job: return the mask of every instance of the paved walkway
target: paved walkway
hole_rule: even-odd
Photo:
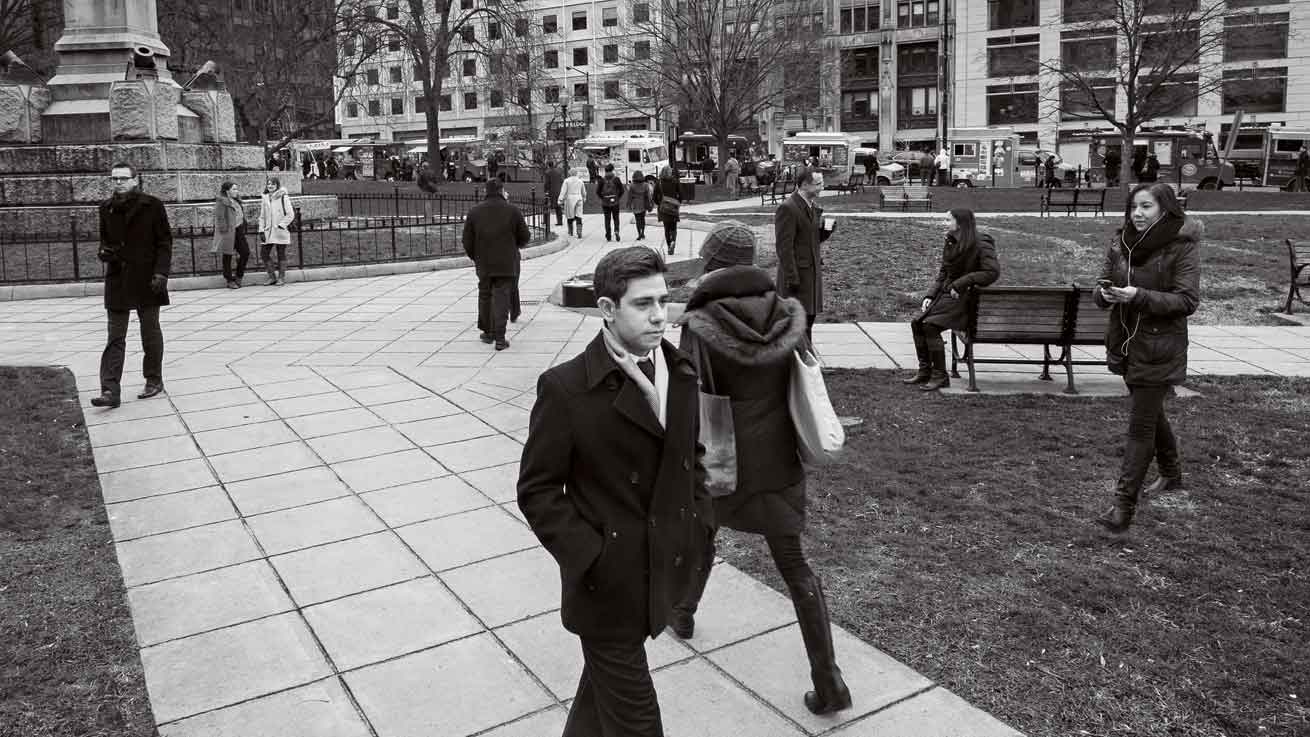
[[[68,365],[76,375],[137,633],[155,717],[166,737],[550,736],[559,732],[581,665],[576,642],[558,624],[558,569],[521,520],[514,500],[518,461],[538,372],[579,352],[598,330],[598,321],[544,303],[556,283],[589,269],[605,250],[598,217],[587,217],[588,238],[565,251],[523,264],[524,318],[511,330],[512,349],[497,353],[477,340],[475,282],[468,270],[177,294],[165,314],[167,396],[135,401],[137,352],[130,353],[124,405],[110,412],[89,407],[105,325],[99,297],[0,303],[0,363]],[[808,669],[788,599],[727,564],[715,569],[692,642],[666,636],[648,644],[669,737],[799,737],[803,735],[985,737],[1018,733],[840,628],[834,636],[856,707],[833,717],[815,718],[801,704]],[[1295,328],[1198,329],[1193,369],[1225,373],[1296,373],[1310,370],[1310,330]],[[816,342],[830,363],[841,366],[904,366],[911,352],[903,324],[819,325]]]

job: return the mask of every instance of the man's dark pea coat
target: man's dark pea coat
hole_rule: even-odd
[[[661,345],[668,373],[666,428],[661,429],[656,414],[637,385],[622,372],[599,334],[582,354],[540,375],[518,482],[518,503],[531,528],[560,565],[562,585],[562,621],[566,629],[582,637],[620,641],[656,637],[664,628],[673,604],[683,598],[712,526],[713,505],[704,487],[703,448],[699,445],[698,382],[692,361],[665,340]]]
[[[779,296],[798,298],[809,316],[817,316],[823,309],[823,297],[820,244],[828,238],[830,232],[821,230],[823,210],[816,206],[809,206],[799,193],[793,193],[778,208],[775,214],[775,243],[778,261],[776,281]]]
[[[520,274],[520,249],[529,243],[531,235],[521,211],[498,194],[489,196],[482,202],[470,209],[463,228],[462,241],[465,252],[475,265],[475,270],[479,278],[512,277]]]
[[[102,247],[112,250],[116,257],[105,263],[105,282],[104,303],[107,310],[125,311],[171,303],[166,290],[157,293],[151,289],[153,275],[170,276],[172,252],[172,235],[165,208],[160,199],[137,191],[120,204],[110,200],[102,203],[99,209],[100,238]]]

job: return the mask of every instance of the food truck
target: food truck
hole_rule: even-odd
[[[1202,129],[1167,128],[1140,132],[1134,137],[1132,150],[1120,157],[1119,181],[1127,183],[1136,181],[1132,168],[1134,155],[1145,156],[1153,152],[1160,163],[1156,181],[1193,186],[1198,189],[1218,189],[1235,184],[1235,168],[1231,162],[1223,160],[1215,146],[1213,133]],[[1105,181],[1104,161],[1107,153],[1121,150],[1123,140],[1117,131],[1081,131],[1072,135],[1072,139],[1061,144],[1062,150],[1073,147],[1085,147],[1088,164],[1085,172],[1089,182]]]
[[[662,136],[644,131],[612,131],[582,139],[574,143],[570,159],[570,168],[586,170],[587,159],[595,157],[601,173],[607,164],[613,164],[616,176],[622,181],[628,182],[634,174],[639,172],[647,176],[656,176],[663,167],[669,164],[667,144]]]
[[[540,178],[537,167],[531,160],[523,156],[520,146],[513,142],[508,145],[492,145],[483,138],[475,136],[452,136],[441,140],[441,161],[450,180],[461,180],[467,182],[482,182],[487,180],[487,164],[490,157],[496,157],[498,165],[497,178],[503,182],[534,181]],[[428,153],[428,145],[424,142],[411,147],[407,153],[424,156]]]
[[[852,150],[854,159],[853,164],[854,168],[853,173],[859,174],[866,171],[868,161],[877,160],[879,164],[876,176],[876,181],[866,181],[865,184],[869,186],[899,186],[907,183],[907,168],[903,164],[888,160],[880,159],[877,149],[857,147]]]
[[[1229,160],[1246,176],[1256,179],[1259,186],[1269,186],[1284,187],[1295,174],[1297,160],[1301,146],[1310,147],[1310,130],[1278,127],[1262,128],[1244,128],[1239,130]]]
[[[1015,187],[1020,185],[1018,150],[1020,135],[1011,129],[1003,128],[954,128],[949,130],[948,148],[951,158],[951,180],[953,185],[960,188],[981,187]]]
[[[825,184],[830,185],[847,183],[853,170],[855,162],[855,150],[860,147],[860,137],[837,132],[804,131],[782,140],[782,165],[793,173],[804,167],[807,159],[812,160],[819,171],[824,174]]]

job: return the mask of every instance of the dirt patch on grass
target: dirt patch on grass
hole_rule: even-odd
[[[1187,488],[1145,502],[1134,530],[1124,537],[1105,535],[1089,520],[1110,502],[1127,414],[1124,401],[1043,397],[925,397],[900,385],[890,371],[837,371],[828,381],[838,414],[864,417],[842,462],[810,474],[810,517],[805,541],[812,563],[825,579],[835,620],[866,640],[1033,737],[1087,734],[1145,737],[1292,736],[1310,733],[1306,642],[1310,642],[1310,501],[1304,480],[1310,476],[1310,380],[1205,377],[1192,384],[1203,396],[1170,402],[1169,413],[1182,443]],[[761,538],[724,531],[720,551],[725,558],[785,592]]]
[[[27,737],[135,737],[155,734],[133,629],[73,377],[64,369],[0,367],[0,385],[12,389],[0,394],[0,562],[0,734]]]

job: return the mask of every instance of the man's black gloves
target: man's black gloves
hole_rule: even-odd
[[[152,277],[151,286],[152,291],[157,294],[162,294],[166,291],[167,285],[167,276],[159,274],[156,274]]]

